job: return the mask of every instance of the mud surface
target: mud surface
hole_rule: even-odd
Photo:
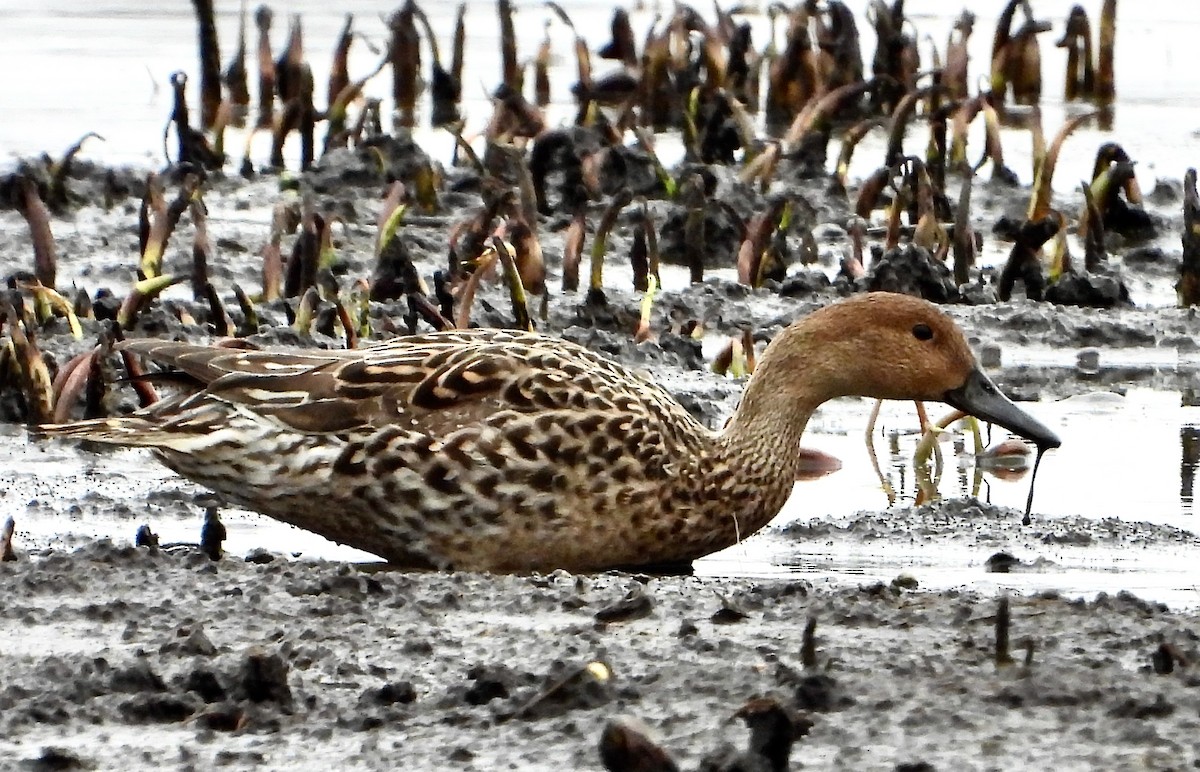
[[[194,551],[154,551],[98,542],[71,553],[54,552],[3,566],[5,628],[5,680],[0,690],[0,742],[4,767],[33,769],[224,768],[599,769],[598,739],[609,719],[635,716],[686,769],[727,743],[744,750],[748,733],[732,715],[753,697],[769,695],[806,715],[813,727],[792,752],[793,763],[811,769],[1002,769],[1006,768],[1181,769],[1194,757],[1200,681],[1180,660],[1195,661],[1197,617],[1123,594],[1084,602],[1049,593],[1011,600],[1013,664],[995,665],[995,599],[968,592],[925,592],[912,577],[864,587],[822,588],[807,581],[552,575],[528,577],[398,574],[321,561],[294,561],[268,552],[214,562]],[[817,619],[815,664],[801,665],[802,631],[808,619]],[[639,602],[616,607],[632,594]]]

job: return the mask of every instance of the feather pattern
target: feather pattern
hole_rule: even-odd
[[[706,430],[660,385],[579,345],[539,334],[498,330],[456,330],[409,337],[349,351],[245,350],[154,340],[131,341],[124,346],[190,380],[191,390],[124,417],[34,428],[42,434],[150,448],[172,469],[241,505],[406,566],[502,571],[579,570],[685,563],[731,545],[762,527],[781,509],[793,486],[799,462],[798,443],[811,413],[827,399],[853,394],[894,399],[947,399],[1052,448],[1059,438],[1003,397],[977,366],[966,338],[950,318],[925,301],[887,293],[866,293],[821,309],[785,328],[765,350],[732,418],[720,434]]]
[[[176,342],[133,340],[123,345],[148,359],[182,372],[194,382],[195,390],[124,417],[42,428],[42,433],[153,448],[167,466],[245,506],[405,565],[520,570],[641,564],[647,561],[638,531],[650,530],[669,547],[654,562],[687,561],[711,549],[712,531],[698,545],[680,536],[704,497],[702,468],[718,440],[665,391],[632,371],[576,344],[536,334],[498,330],[469,330],[406,337],[351,351],[234,350]]]

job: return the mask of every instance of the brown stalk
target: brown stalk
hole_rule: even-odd
[[[244,125],[244,119],[249,107],[250,97],[248,86],[248,73],[246,65],[246,1],[242,0],[239,13],[238,43],[236,51],[222,76],[222,80],[229,92],[229,101],[233,105],[235,114],[234,125],[240,126]]]
[[[1099,28],[1098,63],[1095,86],[1095,100],[1102,106],[1111,105],[1115,99],[1114,61],[1115,43],[1116,0],[1104,0],[1101,12]]]
[[[1111,167],[1113,163],[1132,164],[1132,159],[1120,144],[1113,142],[1106,142],[1099,147],[1093,168],[1092,179],[1094,180]],[[1143,198],[1136,176],[1130,174],[1123,184],[1123,189],[1130,204],[1142,206]]]
[[[470,273],[460,289],[458,312],[454,319],[455,327],[467,330],[470,326],[470,313],[479,284],[485,274],[494,269],[499,259],[496,250],[490,250],[483,253],[475,262],[474,270]]]
[[[1096,200],[1091,186],[1084,181],[1081,186],[1085,201],[1086,230],[1082,221],[1080,226],[1085,246],[1085,270],[1089,272],[1096,271],[1106,259],[1105,236],[1103,216]]]
[[[936,90],[941,90],[936,86],[931,86],[910,92],[900,99],[890,116],[888,143],[885,155],[884,166],[893,166],[901,161],[903,157],[903,140],[909,121],[913,115],[918,104]]]
[[[161,180],[156,173],[151,172],[147,177],[146,190],[139,209],[139,252],[141,256],[138,273],[141,278],[152,278],[160,273],[162,254],[168,234],[168,226],[167,205]]]
[[[1183,209],[1182,256],[1179,281],[1176,286],[1179,306],[1191,306],[1200,304],[1200,195],[1197,191],[1197,172],[1195,168],[1189,168],[1185,174],[1183,189]]]
[[[416,25],[415,4],[412,0],[407,0],[389,20],[391,35],[389,53],[393,75],[392,94],[400,125],[412,127],[415,122],[416,103],[420,95],[420,40]]]
[[[276,74],[274,59],[271,50],[269,33],[274,13],[264,3],[256,10],[254,18],[258,33],[257,55],[259,70],[259,101],[257,127],[262,128],[270,128],[274,121],[274,98]]]
[[[522,89],[522,72],[518,61],[517,46],[513,17],[513,8],[511,0],[497,0],[497,10],[499,15],[503,84],[514,91],[519,93]]]
[[[524,220],[518,217],[508,219],[502,226],[500,236],[504,241],[512,246],[512,255],[522,286],[532,295],[543,295],[546,290],[546,270],[541,246],[536,234]]]
[[[350,84],[348,64],[349,51],[353,41],[353,14],[346,12],[344,23],[336,44],[328,79],[327,92],[328,113],[332,113],[335,101]]]
[[[324,149],[326,153],[334,147],[346,147],[351,134],[346,128],[346,121],[350,104],[359,98],[367,82],[373,78],[389,64],[390,60],[389,56],[385,55],[374,69],[364,77],[352,82],[347,82],[336,94],[332,99],[326,114],[328,125]]]
[[[199,53],[201,76],[201,126],[208,130],[215,123],[217,111],[221,101],[221,66],[213,0],[192,0],[197,17]]]
[[[815,129],[822,130],[827,129],[831,120],[844,106],[876,86],[876,81],[874,80],[845,85],[807,102],[791,123],[783,139],[784,150],[789,152],[797,148],[806,134]]]
[[[1040,221],[1050,213],[1050,202],[1052,191],[1052,181],[1058,156],[1067,137],[1086,121],[1098,114],[1093,111],[1073,117],[1064,123],[1047,151],[1044,159],[1036,171],[1028,216],[1028,221]]]
[[[1010,43],[1012,50],[1008,63],[1011,68],[1010,79],[1012,85],[1014,100],[1017,104],[1034,105],[1040,101],[1042,83],[1040,46],[1037,38],[1038,34],[1050,30],[1050,24],[1029,18],[1018,32],[1017,36]]]
[[[632,243],[630,249],[630,264],[632,269],[634,291],[645,292],[649,289],[649,267],[648,248],[646,240],[646,232],[644,228],[639,227],[634,230]]]
[[[384,236],[387,224],[392,218],[398,208],[403,205],[406,197],[406,190],[404,184],[398,180],[391,184],[385,197],[382,202],[381,207],[376,219],[377,232],[374,247],[374,254],[377,259],[382,250]]]
[[[590,51],[585,40],[578,32],[566,11],[557,3],[551,1],[546,4],[571,31],[575,38],[574,44],[577,73],[577,82],[573,90],[578,102],[578,107],[576,119],[577,124],[584,124],[587,120],[593,87],[592,70],[590,55]]]
[[[951,120],[951,132],[950,147],[947,159],[947,164],[952,167],[967,162],[967,150],[968,132],[970,125],[981,110],[986,98],[982,94],[962,102],[953,112]]]
[[[865,262],[866,246],[866,221],[860,217],[854,215],[847,224],[847,232],[851,242],[852,249],[851,254],[842,260],[839,272],[852,280],[857,280],[866,274]],[[872,432],[868,431],[868,439]]]
[[[591,268],[589,290],[588,295],[589,299],[601,300],[603,296],[603,268],[608,236],[615,224],[620,211],[632,201],[632,194],[628,188],[624,188],[612,197],[602,216],[594,237],[591,255]]]
[[[1065,74],[1064,95],[1067,101],[1093,98],[1095,91],[1095,65],[1092,44],[1092,34],[1090,20],[1086,11],[1082,6],[1076,5],[1071,9],[1063,36],[1056,45],[1067,50],[1068,57]]]
[[[642,215],[642,229],[645,234],[647,248],[648,270],[650,276],[654,278],[658,287],[662,288],[662,282],[660,274],[660,253],[657,235],[657,227],[652,213],[644,199],[641,203]]]
[[[73,309],[77,318],[82,319],[94,319],[94,307],[91,299],[86,290],[78,289],[73,304]]]
[[[310,196],[306,196],[302,203],[301,228],[285,268],[283,295],[288,298],[297,297],[315,284],[319,257],[319,236],[323,221],[315,211],[315,205]]]
[[[89,359],[89,371],[86,381],[84,399],[84,419],[102,418],[108,414],[105,404],[108,388],[109,371],[105,364],[105,357],[101,354],[106,354],[112,351],[112,337],[106,329],[98,338],[99,351]]]
[[[315,87],[313,74],[308,62],[303,62],[300,69],[301,87],[300,85],[299,129],[301,137],[301,171],[309,171],[315,159],[315,124],[317,116],[314,101],[314,93]]]
[[[55,286],[57,265],[56,246],[51,229],[49,211],[40,197],[36,184],[29,177],[20,176],[17,190],[17,207],[28,224],[34,255],[34,275],[43,286],[53,289]]]
[[[337,318],[343,329],[344,333],[345,345],[348,350],[357,348],[358,342],[357,328],[351,315],[339,298],[334,298],[333,301]]]
[[[997,285],[997,294],[1000,300],[1005,301],[1009,300],[1017,279],[1021,279],[1025,286],[1026,296],[1032,300],[1041,300],[1045,290],[1046,281],[1039,255],[1043,245],[1057,234],[1064,226],[1064,220],[1061,214],[1053,210],[1047,210],[1046,216],[1039,220],[1029,220],[1022,225],[1009,256],[1001,272]]]
[[[787,206],[787,200],[781,197],[771,200],[767,209],[755,215],[751,220],[737,257],[737,279],[739,283],[754,287],[761,286],[761,265],[763,261],[763,255],[774,231],[778,228]]]
[[[911,158],[910,164],[916,183],[917,220],[913,235],[913,243],[926,249],[938,259],[944,259],[949,249],[949,238],[937,215],[934,204],[932,184],[925,164],[917,158]]]
[[[975,171],[982,167],[990,157],[992,163],[992,180],[1012,186],[1019,186],[1019,179],[1016,173],[1005,165],[1001,137],[1001,123],[999,113],[991,103],[985,100],[981,102],[980,111],[984,114],[985,126],[985,152],[976,166]],[[1041,137],[1040,111],[1035,110],[1030,123],[1034,147],[1034,158],[1044,157],[1044,141]],[[1040,146],[1043,152],[1039,152]]]
[[[687,211],[684,226],[684,247],[688,257],[690,282],[699,283],[703,281],[704,265],[704,256],[706,252],[705,235],[705,224],[707,204],[707,196],[703,179],[699,174],[691,174],[683,182],[680,189],[680,201]]]
[[[551,22],[547,21],[545,25],[545,33],[534,60],[534,82],[535,104],[543,109],[550,103],[551,96],[550,89],[549,70],[551,65],[552,53],[552,46],[549,31]]]
[[[670,49],[667,32],[656,34],[652,24],[643,49],[643,67],[641,103],[643,125],[657,129],[664,129],[671,124],[676,111],[676,101],[670,75]]]
[[[134,353],[126,348],[120,348],[119,352],[130,383],[138,397],[140,407],[146,407],[157,402],[159,398],[152,384],[148,379],[144,366]]]
[[[191,281],[193,294],[193,298],[198,301],[204,297],[205,287],[209,282],[208,267],[212,253],[212,249],[207,230],[206,208],[200,200],[192,200],[190,207],[193,225],[192,270]]]
[[[884,247],[885,252],[898,248],[901,231],[901,214],[907,210],[909,201],[908,195],[909,185],[903,184],[895,188],[895,194],[887,210],[888,218],[886,228]]]
[[[817,55],[808,32],[809,15],[804,6],[798,5],[790,14],[785,48],[782,54],[771,62],[768,73],[767,120],[771,123],[780,123],[799,113],[810,100],[820,96],[823,87]]]
[[[578,274],[586,235],[586,222],[584,209],[580,209],[575,214],[564,236],[562,288],[564,292],[574,292],[578,290],[579,280]]]
[[[727,374],[733,362],[734,356],[734,341],[731,337],[725,345],[717,354],[712,362],[711,369],[714,374],[723,376]]]
[[[13,547],[15,531],[15,519],[11,516],[6,519],[3,529],[0,533],[0,562],[10,562],[18,560]]]
[[[417,19],[425,30],[429,44],[432,60],[432,73],[430,81],[431,113],[430,121],[433,126],[442,126],[459,120],[458,103],[461,97],[461,82],[443,68],[439,48],[436,37],[426,14],[420,7],[416,5],[415,10]]]
[[[925,161],[932,182],[936,190],[944,194],[946,175],[947,121],[949,116],[958,106],[959,102],[953,101],[941,105],[928,116],[929,136],[927,144]]]
[[[86,141],[93,138],[105,141],[102,136],[94,132],[87,132],[66,150],[61,160],[50,165],[50,180],[46,203],[53,211],[63,211],[70,205],[70,197],[66,185],[66,181],[70,171],[72,162],[81,150]]]
[[[625,9],[617,7],[614,11],[610,26],[611,36],[611,41],[599,50],[598,55],[604,59],[620,61],[630,68],[638,65],[638,60],[633,30],[628,13]]]
[[[855,214],[865,220],[869,220],[871,213],[876,207],[880,197],[891,182],[893,175],[892,169],[888,167],[881,167],[864,180],[860,186],[857,200],[855,206]]]
[[[29,415],[29,423],[40,424],[50,421],[53,416],[53,386],[46,363],[38,347],[31,328],[27,328],[24,322],[10,302],[5,307],[8,323],[9,335],[14,349],[15,361],[21,380],[23,395]]]
[[[243,316],[243,323],[239,332],[240,335],[251,335],[259,332],[260,321],[252,300],[238,284],[234,283],[232,286],[233,293]]]
[[[953,100],[961,100],[969,98],[968,70],[969,60],[968,45],[975,21],[974,14],[964,9],[954,26],[947,44],[945,65],[942,72],[941,83],[945,89],[948,97]]]
[[[1012,42],[1012,23],[1018,6],[1024,6],[1027,16],[1030,12],[1027,0],[1009,0],[999,18],[993,36],[990,88],[995,99],[1003,102],[1006,97],[1009,85],[1010,60],[1013,56]]]
[[[877,116],[864,119],[850,127],[845,133],[842,138],[841,146],[835,169],[835,176],[842,190],[846,189],[852,156],[858,144],[871,130],[884,125],[885,119]]]
[[[453,41],[452,60],[449,74],[455,83],[462,84],[465,41],[465,23],[466,3],[460,3],[457,8],[455,29]]]
[[[277,203],[273,211],[270,240],[263,248],[261,254],[263,259],[262,272],[262,298],[264,302],[271,302],[281,297],[281,285],[283,269],[283,263],[281,251],[281,242],[288,215],[286,205],[282,203]]]
[[[301,69],[304,62],[303,49],[303,34],[300,14],[292,14],[289,18],[289,39],[284,51],[276,61],[275,66],[276,79],[275,84],[277,94],[284,105],[297,100],[301,95],[302,85],[302,76]]]
[[[439,311],[443,318],[449,320],[454,318],[454,297],[448,278],[448,272],[439,270],[434,272],[433,281],[433,288],[434,296],[438,303]]]
[[[969,269],[974,265],[976,256],[974,232],[970,225],[970,215],[971,197],[974,175],[965,164],[961,167],[962,179],[959,202],[954,225],[954,244],[953,249],[954,257],[953,270],[956,284],[961,286],[969,283]]]
[[[59,370],[53,381],[52,394],[53,413],[51,419],[53,423],[63,423],[69,420],[72,407],[76,404],[83,392],[91,370],[91,362],[101,349],[97,346],[91,350],[78,354]]]
[[[315,315],[321,301],[319,292],[315,286],[309,286],[303,295],[296,308],[293,328],[299,335],[306,336],[310,335]]]

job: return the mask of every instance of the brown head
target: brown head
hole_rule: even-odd
[[[831,398],[854,395],[886,399],[943,401],[959,409],[998,424],[1047,448],[1061,444],[1055,435],[1004,397],[979,367],[960,327],[948,316],[928,301],[898,294],[881,292],[857,295],[821,309],[793,323],[774,340],[762,357],[758,370],[778,371],[769,381],[780,384],[800,404],[813,407]]]

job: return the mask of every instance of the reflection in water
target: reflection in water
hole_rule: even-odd
[[[1182,512],[1189,515],[1192,511],[1194,498],[1194,479],[1197,465],[1200,460],[1200,428],[1195,425],[1185,425],[1180,428],[1181,457],[1180,468],[1181,481],[1180,494],[1180,500]]]
[[[881,491],[885,497],[878,506],[892,506],[898,502],[921,504],[943,497],[980,497],[990,502],[990,480],[994,478],[1008,482],[1019,480],[1029,473],[1029,447],[1021,440],[1011,438],[977,455],[968,449],[966,442],[969,433],[962,429],[950,430],[950,442],[936,442],[928,463],[918,463],[919,447],[914,450],[921,436],[917,432],[893,429],[884,431],[887,441],[886,466],[881,465],[872,437],[868,435],[866,447],[872,466],[877,472]],[[950,491],[942,490],[943,478],[951,478]],[[877,471],[883,468],[888,469],[886,475]]]

